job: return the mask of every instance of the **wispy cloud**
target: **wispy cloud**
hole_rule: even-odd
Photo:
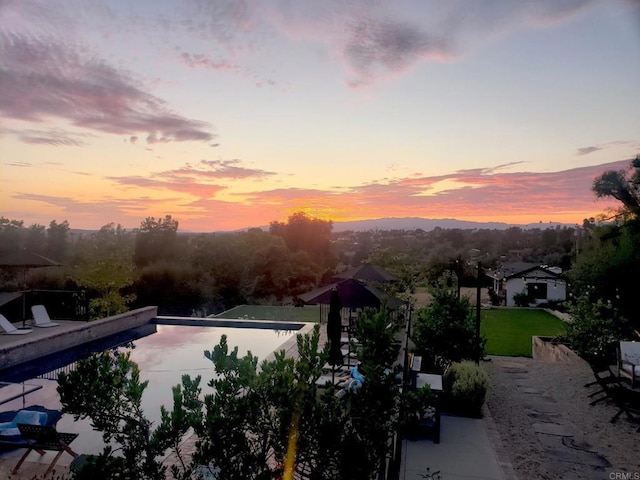
[[[603,0],[541,0],[534,2],[497,2],[489,0],[426,0],[419,2],[404,0],[389,2],[365,0],[328,0],[321,2],[292,2],[288,0],[276,0],[272,2],[252,2],[244,0],[190,0],[179,6],[161,3],[150,9],[142,2],[135,2],[123,9],[115,5],[90,5],[78,2],[64,8],[52,7],[49,2],[39,2],[37,8],[9,1],[7,20],[18,27],[4,27],[3,43],[24,30],[37,33],[29,39],[41,38],[50,48],[45,54],[49,59],[64,60],[59,71],[62,75],[60,88],[69,80],[64,71],[70,61],[76,64],[75,70],[88,88],[98,65],[81,62],[70,52],[61,54],[55,40],[69,31],[78,32],[85,23],[107,38],[117,33],[131,35],[142,32],[149,38],[171,37],[173,52],[185,66],[235,74],[251,79],[259,86],[276,84],[276,80],[269,74],[255,70],[250,60],[270,53],[270,48],[283,37],[296,41],[304,41],[317,45],[344,70],[346,83],[353,87],[372,85],[401,75],[424,62],[457,60],[471,49],[481,47],[495,39],[523,29],[546,27],[568,21],[592,7],[601,4]],[[165,109],[156,98],[139,98],[141,88],[125,73],[112,68],[110,72],[101,71],[106,83],[115,80],[115,85],[132,87],[133,102],[137,111],[145,102],[152,101],[143,111]],[[198,38],[201,42],[197,48],[182,41],[183,37]],[[195,123],[189,129],[208,131],[207,126]],[[45,73],[51,74],[53,69],[45,62]],[[34,18],[38,20],[39,29],[32,27]],[[617,5],[625,5],[624,1],[618,0]]]
[[[640,149],[640,145],[636,142],[630,141],[614,141],[585,147],[577,148],[577,155],[580,156],[588,155],[588,154],[605,149],[617,146],[628,146],[635,147],[636,150]]]
[[[83,54],[80,50],[54,39],[4,33],[0,35],[0,82],[2,86],[0,97],[0,113],[9,118],[34,122],[40,122],[51,117],[64,119],[75,126],[108,133],[130,135],[145,134],[148,143],[179,141],[210,141],[215,137],[211,132],[211,126],[204,122],[187,118],[171,111],[165,102],[150,93],[126,71],[115,68],[100,60]]]
[[[469,49],[476,48],[497,38],[518,30],[552,25],[567,21],[601,2],[597,0],[573,0],[569,1],[545,0],[534,2],[500,2],[472,0],[452,0],[444,3],[437,0],[388,2],[353,0],[348,2],[326,1],[309,6],[287,1],[274,2],[264,17],[269,19],[279,32],[291,38],[309,40],[326,45],[333,56],[341,61],[347,73],[347,83],[353,87],[368,86],[402,74],[421,63],[433,61],[452,61],[464,56]]]
[[[87,144],[88,139],[94,136],[86,133],[76,133],[55,129],[38,130],[34,129],[26,129],[19,131],[12,131],[18,138],[21,141],[25,143],[35,145],[58,146],[83,146]]]
[[[583,147],[577,149],[577,155],[582,156],[601,150],[602,150],[602,147],[596,146],[591,146],[587,147]]]
[[[451,56],[452,50],[443,38],[434,36],[415,25],[387,20],[379,21],[357,21],[350,26],[349,38],[344,48],[344,57],[353,70],[357,79],[351,83],[355,86],[369,82],[387,72],[401,73],[421,59],[436,59],[440,60]]]

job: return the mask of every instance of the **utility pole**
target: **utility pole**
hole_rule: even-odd
[[[481,268],[481,263],[482,262],[478,261],[477,266],[477,280],[476,303],[476,364],[479,364],[481,354],[480,341],[480,335],[481,313],[481,277],[482,273]]]

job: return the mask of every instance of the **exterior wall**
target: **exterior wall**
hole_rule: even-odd
[[[562,301],[566,300],[566,282],[563,280],[548,280],[547,296],[548,300],[558,301]]]
[[[521,293],[526,290],[526,284],[524,280],[519,277],[515,277],[507,280],[505,284],[506,294],[506,307],[512,307],[516,306],[513,298],[514,294]]]
[[[547,299],[538,299],[533,302],[535,304],[545,303],[548,301],[562,301],[566,300],[566,283],[564,280],[552,278],[540,278],[539,276],[536,283],[547,283]],[[514,294],[525,292],[527,291],[527,282],[520,277],[515,277],[507,280],[506,283],[506,306],[511,307],[516,306],[513,298]]]

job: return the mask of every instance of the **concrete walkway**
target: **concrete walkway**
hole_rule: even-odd
[[[517,480],[488,411],[485,407],[485,416],[481,419],[477,419],[442,415],[441,420],[441,434],[440,443],[436,444],[429,438],[403,442],[403,454],[400,475],[401,480],[414,480],[429,478],[428,474],[438,473],[443,480]]]

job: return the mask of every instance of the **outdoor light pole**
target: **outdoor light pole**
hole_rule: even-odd
[[[481,310],[481,273],[482,275],[481,267],[481,263],[479,260],[477,263],[477,280],[476,303],[476,363],[479,364],[481,354],[480,339]]]

